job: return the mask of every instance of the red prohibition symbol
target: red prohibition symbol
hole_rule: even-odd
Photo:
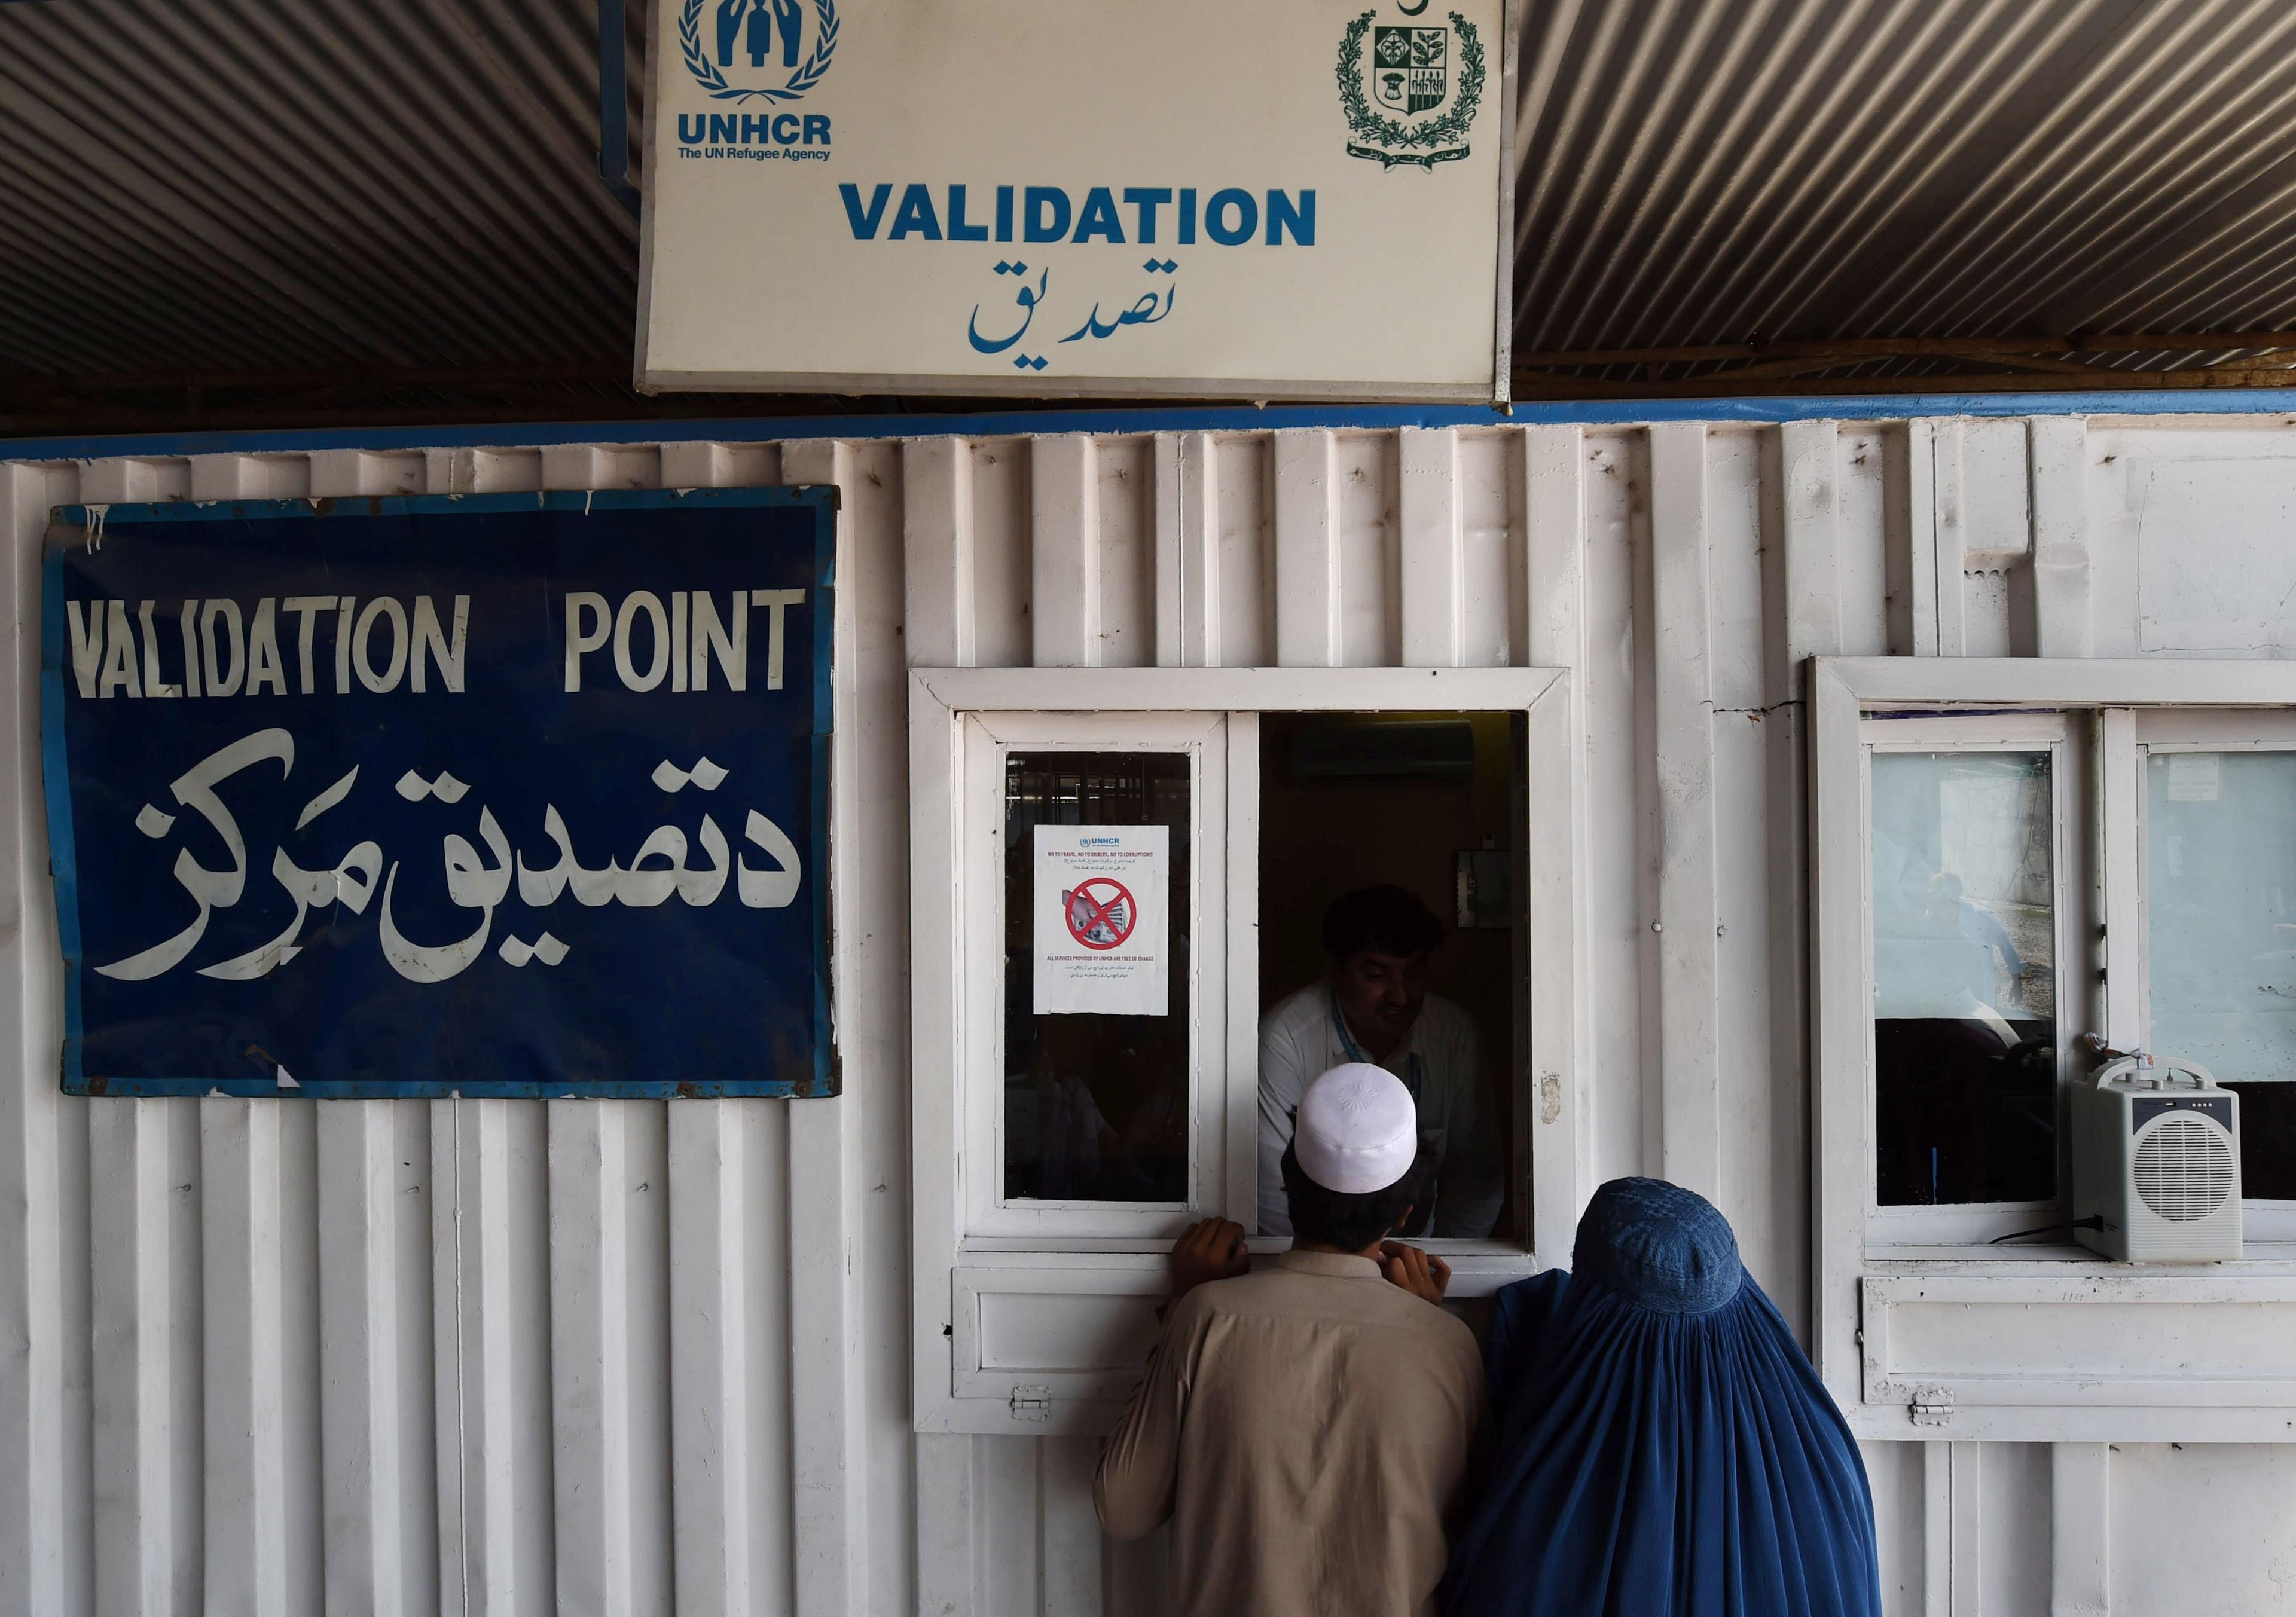
[[[1129,890],[1113,878],[1099,877],[1086,879],[1062,895],[1064,921],[1075,942],[1090,950],[1105,951],[1118,947],[1128,938],[1136,922],[1136,905]]]

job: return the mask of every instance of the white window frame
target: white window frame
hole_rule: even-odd
[[[2136,778],[2135,836],[2137,879],[2134,916],[2128,922],[2140,938],[2150,936],[2149,796],[2143,782],[2153,754],[2253,752],[2296,752],[2296,713],[2177,709],[2166,711],[2140,711],[2132,715]],[[2247,1245],[2287,1246],[2296,1253],[2296,1200],[2243,1197],[2243,1237]],[[2156,1049],[2151,1033],[2151,962],[2148,950],[2140,962],[2135,1010],[2136,1026],[2112,1041],[2116,1048]],[[2107,723],[2118,725],[2116,717],[2108,715]]]
[[[1226,919],[1192,934],[1189,981],[1191,1093],[1213,1098],[1213,1080],[1226,1073],[1225,1104],[1192,1106],[1188,1131],[1190,1192],[1180,1205],[1111,1202],[1008,1201],[1004,1193],[1004,1094],[976,1083],[963,1095],[959,1163],[964,1235],[988,1245],[1006,1241],[1018,1249],[1041,1248],[1048,1237],[1170,1240],[1192,1221],[1225,1213],[1236,1156],[1252,1149],[1248,1133],[1239,1143],[1223,1115],[1237,1111],[1236,1057],[1252,1029],[1229,1014],[1227,950],[1251,935],[1238,928],[1239,878],[1250,866],[1228,855],[1230,760],[1240,747],[1256,745],[1256,725],[1214,713],[1050,713],[997,710],[965,713],[966,802],[1001,801],[1010,755],[1070,752],[1183,754],[1190,755],[1191,892],[1174,894],[1173,908]],[[966,961],[1001,960],[1005,951],[1006,853],[1002,814],[972,816],[963,825],[962,866],[979,901],[964,909],[959,958]],[[1004,1005],[999,972],[965,971],[966,1003],[959,1018],[960,1072],[981,1073],[1001,1065]]]
[[[923,669],[910,673],[912,1130],[914,1419],[917,1430],[1046,1434],[1104,1430],[1129,1387],[1144,1312],[1166,1289],[1164,1254],[1173,1229],[1197,1215],[1255,1222],[1257,1094],[1257,715],[1269,711],[1508,711],[1524,714],[1529,780],[1522,837],[1529,921],[1528,1049],[1514,1052],[1520,1172],[1529,1170],[1530,1250],[1509,1241],[1427,1241],[1454,1265],[1453,1297],[1484,1295],[1563,1254],[1592,1183],[1584,870],[1585,790],[1568,674],[1546,668]],[[984,950],[965,906],[985,882],[1002,905],[1003,862],[967,819],[967,803],[1002,799],[1003,747],[1109,746],[1068,739],[1144,733],[1189,722],[1226,724],[1230,827],[1220,871],[1200,853],[1193,865],[1200,896],[1220,883],[1226,907],[1221,984],[1196,1000],[1205,1014],[1218,998],[1225,1038],[1200,1021],[1197,1105],[1225,1098],[1224,1115],[1196,1120],[1202,1157],[1189,1208],[999,1206],[1001,1185],[968,1190],[968,1164],[1001,1161],[999,1144],[980,1124],[1000,1115],[967,1090],[986,1020],[1001,1025],[1002,942]],[[1172,743],[1134,739],[1128,748],[1173,751]],[[1254,1252],[1281,1250],[1283,1239],[1254,1237]],[[1193,793],[1198,822],[1215,807]]]
[[[2072,984],[2073,937],[2079,923],[2079,885],[2072,878],[2072,825],[2078,822],[2087,797],[2078,763],[2087,753],[2074,724],[2064,714],[2012,711],[1943,716],[1866,717],[1860,722],[1861,816],[1869,829],[1872,822],[1870,759],[1874,753],[2051,753],[2054,957],[2061,986]],[[1996,1237],[2051,1223],[2068,1200],[2062,1150],[2057,1168],[2058,1196],[2047,1201],[1897,1207],[1882,1205],[1871,1176],[1866,1186],[1866,1240],[1868,1248],[1953,1249],[1980,1247]],[[2074,993],[2057,1008],[2057,1056],[2066,1061],[2082,1000]],[[1869,1081],[1866,1087],[1868,1139],[1878,1139],[1878,1085]],[[1874,1000],[1870,930],[1860,961],[1866,971],[1864,998],[1869,1008]],[[1864,867],[1866,914],[1872,914],[1870,845]],[[1869,1012],[1866,1060],[1869,1075],[1876,1069]]]
[[[2062,1034],[2078,1037],[2084,1004],[2100,1004],[2106,1041],[2125,1049],[2142,1040],[2141,829],[2137,733],[2175,723],[2168,709],[2296,709],[2296,663],[2219,659],[1819,658],[1808,664],[1813,1021],[1814,1352],[1821,1376],[1862,1438],[2030,1441],[2245,1441],[2296,1428],[2296,1251],[2253,1237],[2241,1262],[2199,1266],[2118,1265],[2077,1247],[2008,1251],[1957,1245],[1920,1250],[1874,1239],[1869,818],[1863,715],[2015,709],[2059,714],[2092,727],[2099,788],[2120,779],[2128,789],[2097,789],[2060,868],[2059,939],[2093,902],[2106,931],[2095,946],[2077,936],[2057,962]],[[2250,712],[2251,734],[2279,733],[2285,713]],[[2210,718],[2218,747],[2243,715]],[[2087,992],[2076,974],[2103,969],[2102,992]],[[2194,1346],[2226,1343],[2219,1366]],[[2066,895],[2086,878],[2101,895]]]

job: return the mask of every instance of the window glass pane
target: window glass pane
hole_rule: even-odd
[[[2147,762],[2147,893],[2151,1049],[2202,1065],[2241,1094],[2243,1193],[2251,1197],[2296,1198],[2296,753],[2152,753]]]
[[[1005,821],[1006,878],[1004,1196],[1009,1199],[1184,1204],[1188,1196],[1191,893],[1191,758],[1186,753],[1035,751],[1007,755]],[[1036,928],[1063,925],[1060,914],[1042,915],[1035,900],[1037,826],[1168,827],[1168,987],[1165,1015],[1037,1014]],[[1079,913],[1083,932],[1097,944],[1135,924],[1110,887],[1080,882],[1078,888],[1103,907]],[[1135,903],[1161,903],[1164,895],[1142,893]]]
[[[2054,937],[2051,754],[2034,753],[1876,753],[1872,755],[1874,943],[1878,1200],[1886,1206],[2049,1199],[2056,1194]]]

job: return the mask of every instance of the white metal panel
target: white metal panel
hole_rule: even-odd
[[[2030,655],[2031,528],[2026,424],[2014,419],[1939,422],[1936,429],[1936,568],[1939,652],[1946,656]]]
[[[1920,1587],[1923,1617],[1953,1617],[1956,1594],[1955,1488],[1954,1444],[1926,1440],[1918,1444],[1920,1461],[1917,1521],[1922,1547]]]
[[[2296,508],[2296,430],[2274,421],[2181,420],[1702,428],[1704,654],[1669,665],[1688,702],[1660,717],[1660,570],[1688,544],[1641,429],[1213,434],[806,445],[691,443],[124,458],[82,466],[0,468],[0,521],[17,551],[0,588],[18,625],[31,622],[44,511],[53,502],[835,480],[841,490],[838,959],[846,1098],[816,1103],[85,1102],[54,1092],[57,976],[38,788],[34,638],[20,633],[4,681],[19,739],[0,764],[0,978],[14,996],[0,1082],[0,1582],[35,1613],[197,1609],[398,1612],[677,1608],[1144,1617],[1168,1609],[1165,1543],[1106,1544],[1089,1519],[1089,1441],[910,1435],[906,1025],[861,1008],[907,1004],[906,759],[899,693],[906,664],[1025,666],[1099,616],[1103,666],[1395,663],[1427,646],[1454,663],[1564,666],[1584,766],[1573,869],[1585,883],[1586,1068],[1556,1086],[1556,1117],[1587,1112],[1574,1197],[1611,1174],[1656,1167],[1657,1098],[1672,1058],[1656,1017],[1664,782],[1710,755],[1717,1000],[1683,1035],[1716,1045],[1714,1154],[1723,1205],[1789,1318],[1817,1311],[1803,1274],[1799,881],[1802,657],[1993,649],[2057,656],[2286,655],[2285,633],[2255,616],[2286,551],[2278,512]],[[2066,1613],[2269,1610],[2275,1567],[2296,1554],[2280,1510],[2295,1445],[2186,1443],[2194,1425],[2143,1443],[1869,1445],[1891,1612]],[[1042,568],[1088,545],[1101,567],[1097,597],[1046,598]],[[1944,496],[1954,496],[1958,555],[1939,542]],[[1094,470],[1062,505],[1059,466]],[[1541,1233],[1577,1211],[1538,1200]]]
[[[970,609],[972,659],[985,666],[1013,666],[1029,661],[1032,592],[1031,445],[1026,440],[989,440],[966,445],[972,498],[970,578],[964,600]]]
[[[1811,1136],[1808,1088],[1807,741],[1811,722],[1802,677],[1808,657],[1838,653],[1849,634],[1861,632],[1878,652],[1886,641],[1884,467],[1882,437],[1824,421],[1786,424],[1779,434],[1775,543],[1763,545],[1765,589],[1778,607],[1764,613],[1766,671],[1759,716],[1768,748],[1762,863],[1768,886],[1767,922],[1771,1074],[1767,1113],[1775,1237],[1753,1260],[1806,1347],[1813,1338],[1806,1281],[1809,1270],[1808,1188],[1806,1165]]]
[[[1036,601],[1069,603],[1070,610],[1037,612],[1032,618],[1034,664],[1039,666],[1098,666],[1103,651],[1099,440],[1079,436],[1033,440],[1029,447],[1031,475],[1031,599]]]
[[[91,1263],[86,1111],[60,1096],[50,1054],[61,994],[56,927],[45,870],[47,848],[41,798],[37,707],[26,696],[37,683],[35,637],[18,633],[0,678],[11,706],[10,746],[0,749],[0,782],[9,794],[0,811],[0,993],[9,1035],[0,1055],[0,1455],[14,1457],[0,1465],[0,1583],[21,1591],[26,1606],[51,1613],[93,1611],[94,1560],[92,1461]],[[38,593],[37,535],[51,502],[70,496],[73,477],[37,466],[0,468],[0,532],[12,551],[0,586],[11,620],[19,624]]]
[[[1660,1173],[1717,1202],[1722,1199],[1717,875],[1715,706],[1711,576],[1709,554],[1708,428],[1702,423],[1669,423],[1652,429],[1651,449],[1652,557],[1654,766],[1659,857],[1657,903],[1652,920],[1658,957]]]
[[[856,1213],[861,1130],[852,1105],[841,1098],[816,1105],[785,1104],[788,1127],[787,1179],[791,1327],[786,1345],[791,1377],[791,1495],[797,1617],[827,1617],[866,1598],[867,1498],[862,1478],[860,1237]],[[839,579],[857,572],[856,531],[865,480],[883,478],[875,455],[865,468],[850,445],[812,439],[783,449],[783,476],[799,483],[833,486],[840,492],[836,533]],[[832,774],[832,883],[834,890],[842,850],[857,843],[866,790],[849,772],[860,713],[849,654],[832,686],[835,742]],[[833,925],[832,990],[857,968],[861,930],[849,920]],[[859,650],[857,601],[840,595],[837,602],[836,643]],[[843,1012],[849,1025],[867,1015],[874,983],[851,995]],[[886,510],[873,501],[865,510],[877,527],[884,526]]]
[[[1279,431],[1275,439],[1275,662],[1285,666],[1330,666],[1342,663],[1345,580],[1341,551],[1336,435],[1322,429]]]
[[[1948,1564],[1942,1577],[1935,1578],[1928,1590],[1933,1608],[1941,1591],[1948,1595],[1949,1613],[1980,1617],[1984,1606],[1985,1537],[1983,1531],[1986,1518],[1984,1451],[1977,1442],[1956,1442],[1925,1445],[1934,1459],[1941,1449],[1948,1496],[1941,1505],[1933,1496],[1930,1507],[1931,1518],[1944,1517]]]
[[[318,1476],[295,1480],[322,1500],[325,1521],[323,1556],[328,1609],[428,1613],[439,1606],[438,1521],[432,1497],[437,1451],[430,1404],[432,1383],[430,1154],[427,1102],[378,1100],[331,1105],[318,1115],[319,1352],[323,1368],[322,1464]]]
[[[1411,666],[1454,666],[1464,660],[1466,591],[1458,435],[1456,431],[1406,429],[1398,435],[1398,515],[1401,527],[1399,595],[1402,661]]]
[[[1337,435],[1330,456],[1332,560],[1340,579],[1337,662],[1349,666],[1383,666],[1407,662],[1402,654],[1402,579],[1398,484],[1399,435],[1347,433]],[[1279,610],[1288,585],[1280,567],[1276,581]]]
[[[1789,861],[1773,864],[1772,846],[1792,804],[1792,671],[1779,651],[1784,545],[1765,540],[1778,520],[1767,476],[1777,446],[1749,431],[1717,431],[1707,442],[1709,625],[1712,690],[1715,1033],[1720,1201],[1730,1207],[1742,1257],[1763,1285],[1793,1294],[1799,1281],[1807,1215],[1801,1123],[1807,1100],[1780,1077],[1798,1065],[1801,1025],[1790,971],[1783,992],[1775,979],[1781,950],[1798,951],[1800,934],[1793,913],[1778,910],[1777,877],[1798,867]]]
[[[1595,1051],[1591,1183],[1633,1172],[1656,1160],[1654,1080],[1644,1055],[1656,1050],[1653,934],[1655,884],[1648,852],[1656,846],[1645,775],[1647,683],[1641,672],[1653,631],[1646,583],[1648,455],[1644,436],[1629,432],[1588,433],[1579,445],[1584,565],[1575,604],[1587,651],[1585,741],[1588,777],[1587,869],[1591,942],[1587,954]],[[1546,543],[1536,528],[1529,537],[1535,559]],[[1560,600],[1540,616],[1567,609]]]
[[[2102,1443],[2059,1442],[2047,1446],[2051,1468],[2049,1489],[2051,1513],[2046,1532],[2051,1553],[2046,1592],[2052,1617],[2102,1617],[2110,1608],[2112,1541],[2110,1482],[2112,1447]]]
[[[790,1126],[785,1105],[734,1098],[668,1107],[670,1195],[667,1284],[671,1381],[672,1580],[675,1609],[727,1617],[764,1605],[788,1609],[795,1600],[789,1188]],[[783,455],[772,448],[765,463],[736,457],[729,445],[663,450],[664,470],[676,466],[703,486],[723,486],[779,471]]]
[[[290,1474],[310,1475],[318,1470],[316,1313],[316,1108],[285,1107],[276,1100],[216,1098],[200,1100],[202,1202],[201,1271],[205,1407],[206,1601],[208,1607],[283,1617],[320,1603],[318,1495],[288,1486]]]
[[[1095,439],[1095,468],[1099,483],[1096,499],[1098,523],[1094,540],[1099,553],[1101,630],[1095,666],[1137,666],[1156,664],[1160,628],[1156,608],[1159,590],[1155,522],[1157,493],[1155,441],[1147,437]]]
[[[2284,1504],[2296,1484],[2296,1444],[2261,1442],[2206,1445],[2162,1442],[2149,1445],[2122,1444],[2114,1448],[2108,1522],[2112,1545],[2109,1610],[2127,1614],[2177,1613],[2178,1617],[2229,1617],[2286,1611],[2290,1603],[2291,1568],[2296,1568],[2296,1516]]]
[[[1275,515],[1279,462],[1275,439],[1263,436],[1211,439],[1209,453],[1216,470],[1220,639],[1217,655],[1205,660],[1225,666],[1258,666],[1280,662],[1275,578]]]
[[[902,1255],[910,1226],[906,1027],[898,1015],[873,1014],[874,1008],[907,1003],[907,831],[903,553],[903,462],[898,444],[855,443],[836,468],[843,512],[838,570],[840,657],[836,772],[841,781],[832,826],[840,904],[834,966],[841,1010],[837,1033],[843,1086],[844,1196],[841,1240],[832,1257],[846,1276],[848,1354],[840,1377],[822,1390],[845,1398],[843,1449],[833,1459],[846,1467],[847,1513],[832,1525],[849,1570],[846,1613],[916,1610],[917,1457],[908,1417],[910,1280]],[[791,1205],[795,1231],[807,1233],[815,1214],[803,1202]]]
[[[94,1192],[88,1209],[93,1274],[90,1354],[94,1408],[94,1469],[97,1606],[107,1612],[158,1613],[197,1605],[203,1566],[199,1488],[201,1425],[197,1358],[196,1170],[195,1101],[139,1099],[92,1109],[89,1147]]]
[[[549,1281],[558,1594],[562,1603],[601,1613],[666,1613],[671,1609],[669,1408],[669,1310],[667,1286],[669,1194],[668,1123],[663,1107],[644,1102],[552,1100],[547,1104],[549,1194],[553,1234]]]
[[[442,1610],[457,1617],[549,1612],[554,1604],[554,1493],[548,1303],[547,1127],[540,1102],[452,1099],[430,1103],[432,1161],[442,1183],[432,1199],[433,1291],[447,1303],[434,1311]]]
[[[1925,1445],[1915,1442],[1868,1442],[1859,1446],[1874,1505],[1880,1552],[1882,1606],[1887,1617],[1922,1613],[1925,1556],[1923,1477]]]
[[[668,1327],[673,1368],[671,1417],[675,1606],[681,1612],[728,1616],[792,1600],[787,1280],[776,1260],[788,1245],[787,1214],[772,1164],[787,1157],[787,1125],[783,1109],[747,1100],[709,1100],[669,1107]]]
[[[1590,737],[1588,690],[1598,675],[1588,652],[1586,580],[1588,569],[1585,439],[1576,427],[1533,428],[1523,436],[1521,531],[1509,549],[1521,558],[1524,632],[1521,639],[1529,664],[1576,669],[1563,716],[1578,746]],[[1584,1058],[1571,1074],[1539,1068],[1530,1074],[1537,1130],[1563,1130],[1570,1168],[1569,1194],[1558,1196],[1553,1185],[1534,1184],[1534,1242],[1559,1243],[1559,1230],[1573,1226],[1593,1186],[1596,1142],[1603,1117],[1595,1078],[1601,1063],[1594,1011],[1596,988],[1589,904],[1581,904],[1566,935],[1544,908],[1533,906],[1530,924],[1533,948],[1565,951],[1571,963],[1570,1039]],[[1592,881],[1589,769],[1580,769],[1569,782],[1570,865],[1582,881]],[[1552,796],[1554,783],[1540,781],[1535,788]]]
[[[1044,1440],[1038,1443],[1041,1468],[1044,1609],[1049,1612],[1091,1611],[1103,1607],[1106,1593],[1103,1574],[1105,1537],[1100,1532],[1090,1488],[1100,1447],[1095,1439],[1070,1437]]]
[[[2029,421],[2034,617],[2033,652],[2038,656],[2078,657],[2093,655],[2087,422],[2079,418],[2046,418]]]
[[[1939,618],[1950,608],[1957,630],[1958,610],[1941,606],[1939,577],[1940,515],[1938,489],[1939,440],[1949,426],[1922,418],[1906,422],[1903,443],[1903,494],[1889,513],[1893,530],[1890,547],[1891,595],[1904,604],[1893,615],[1890,654],[1925,657],[1959,654],[1942,647]]]
[[[1866,422],[1841,424],[1835,525],[1841,620],[1841,654],[1906,655],[1911,649],[1910,631],[1897,626],[1907,593],[1898,576],[1907,564],[1910,501],[1906,483],[1906,424]],[[1792,546],[1783,560],[1792,562]]]
[[[2119,424],[2093,428],[2088,441],[2097,458],[2091,490],[2099,543],[2112,551],[2113,564],[2099,583],[2099,653],[2190,656],[2296,657],[2296,615],[2291,612],[2291,590],[2296,588],[2296,554],[2284,541],[2290,513],[2296,506],[2296,447],[2284,429],[2185,434],[2141,430]]]
[[[974,1476],[976,1455],[984,1440],[964,1434],[919,1433],[915,1437],[914,1480],[917,1502],[917,1532],[913,1545],[897,1547],[914,1554],[917,1611],[953,1614],[973,1611],[978,1557],[986,1548],[980,1540]]]

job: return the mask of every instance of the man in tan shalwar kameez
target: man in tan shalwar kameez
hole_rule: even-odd
[[[1177,1612],[1187,1617],[1431,1617],[1447,1556],[1446,1524],[1456,1517],[1484,1413],[1480,1352],[1469,1329],[1439,1305],[1450,1272],[1440,1259],[1386,1239],[1411,1213],[1418,1139],[1414,1104],[1403,1082],[1378,1066],[1349,1064],[1320,1076],[1302,1098],[1294,1139],[1282,1163],[1292,1221],[1294,1245],[1252,1273],[1238,1225],[1210,1220],[1190,1228],[1173,1251],[1174,1302],[1142,1384],[1104,1449],[1095,1482],[1101,1523],[1116,1538],[1137,1538],[1171,1519]]]

